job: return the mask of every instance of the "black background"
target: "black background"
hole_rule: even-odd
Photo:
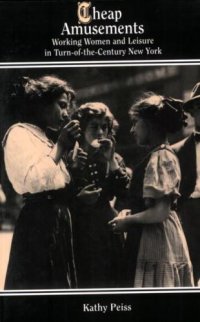
[[[63,295],[11,296],[13,297],[5,296],[1,298],[1,313],[0,317],[2,322],[6,318],[12,317],[9,321],[35,321],[40,322],[44,321],[53,322],[65,322],[63,321],[72,322],[86,321],[88,322],[99,321],[150,322],[148,321],[157,322],[195,322],[199,321],[199,293],[178,293],[174,294],[173,291],[169,294],[165,293],[141,294],[139,290],[137,294],[114,294],[110,295],[106,294],[91,295]],[[83,303],[88,303],[92,305],[96,303],[100,303],[103,305],[110,305],[110,303],[125,304],[132,305],[132,312],[127,312],[123,311],[119,312],[109,312],[105,313],[99,312],[83,312]],[[6,305],[8,301],[11,302],[19,308],[18,315],[13,316],[11,311],[9,312],[6,311]]]
[[[53,322],[74,322],[85,321],[89,322],[98,321],[103,321],[150,322],[195,322],[199,321],[199,293],[182,293],[174,294],[172,291],[170,294],[164,293],[157,293],[151,294],[147,293],[142,295],[138,290],[138,294],[114,294],[110,295],[106,294],[94,295],[49,295],[43,296],[39,295],[35,296],[5,296],[1,298],[1,321],[35,321],[40,322],[44,321]],[[88,303],[92,305],[96,303],[100,303],[103,305],[110,305],[110,303],[125,304],[132,305],[132,312],[110,312],[106,313],[98,312],[83,312],[83,303]],[[12,304],[11,302],[19,308],[18,313],[15,309],[15,316],[13,316],[12,311],[6,312],[6,303]]]
[[[52,37],[58,37],[62,38],[60,34],[65,21],[70,25],[78,25],[77,16],[77,1],[66,1],[0,1],[0,58],[1,62],[8,62],[53,61],[66,61],[66,57],[53,58],[51,57],[44,57],[44,48],[51,49],[52,45],[51,40]],[[162,57],[157,57],[149,55],[138,56],[134,56],[134,59],[187,59],[199,59],[200,11],[200,0],[178,0],[174,1],[170,0],[138,0],[130,1],[124,0],[118,1],[92,1],[92,5],[96,7],[99,11],[104,10],[122,10],[123,14],[122,18],[117,24],[132,24],[136,22],[145,26],[145,33],[139,36],[145,38],[155,38],[155,44],[163,49]],[[95,56],[90,58],[81,57],[77,60],[97,60],[104,58]],[[111,57],[107,56],[107,60],[119,59],[122,57]],[[103,24],[103,22],[93,21],[92,24]],[[70,57],[70,61],[78,59],[75,57]],[[105,21],[106,24],[111,24],[115,22]],[[130,56],[126,56],[125,59],[130,59]]]

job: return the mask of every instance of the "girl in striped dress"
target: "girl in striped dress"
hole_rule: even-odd
[[[167,134],[172,133],[180,129],[184,124],[185,120],[185,116],[182,110],[182,102],[177,100],[156,95],[153,93],[149,93],[132,107],[130,111],[132,118],[133,124],[131,132],[134,132],[137,143],[143,145],[150,146],[150,152],[139,165],[134,169],[130,192],[131,202],[128,209],[123,210],[117,217],[110,221],[113,231],[128,231],[124,253],[125,254],[123,276],[125,276],[124,286],[141,287],[170,287],[193,286],[193,280],[192,267],[184,234],[180,222],[176,213],[176,201],[179,196],[180,172],[179,164],[176,156],[169,146],[167,139]]]

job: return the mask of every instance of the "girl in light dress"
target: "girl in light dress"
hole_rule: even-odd
[[[150,146],[151,150],[145,158],[135,167],[131,184],[130,193],[131,203],[128,208],[123,210],[117,217],[110,221],[113,231],[123,231],[128,232],[125,248],[124,268],[123,272],[124,286],[135,287],[172,287],[193,286],[193,278],[192,267],[184,234],[180,222],[176,213],[176,201],[179,196],[180,174],[179,164],[176,156],[170,147],[167,138],[168,133],[172,133],[179,130],[185,124],[185,116],[182,109],[182,102],[178,100],[157,95],[153,93],[149,93],[138,101],[130,110],[133,124],[131,131],[135,136],[137,143],[140,145]]]

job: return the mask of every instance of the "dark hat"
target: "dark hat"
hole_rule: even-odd
[[[190,99],[185,102],[183,106],[183,107],[186,112],[193,108],[194,107],[194,103],[198,102],[199,100],[199,109],[200,107],[200,82],[199,82],[193,87],[190,97]]]

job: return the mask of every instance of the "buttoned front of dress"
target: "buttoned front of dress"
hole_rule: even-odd
[[[113,233],[109,228],[108,222],[116,215],[116,211],[112,206],[110,202],[115,195],[117,197],[127,191],[130,179],[127,173],[122,159],[119,155],[115,154],[119,164],[119,168],[114,171],[111,171],[109,163],[96,153],[88,156],[87,162],[84,169],[76,169],[72,174],[72,180],[75,190],[72,208],[72,212],[74,223],[75,254],[77,267],[78,287],[82,288],[105,287],[114,287],[118,286],[121,254],[122,247],[121,240],[121,236]],[[88,204],[76,197],[75,196],[85,187],[94,183],[95,188],[102,188],[99,197],[93,204]]]

